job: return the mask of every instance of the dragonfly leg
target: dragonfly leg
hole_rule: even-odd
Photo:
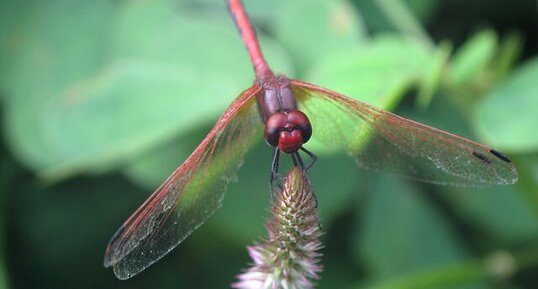
[[[270,175],[270,184],[269,182],[270,188],[270,192],[271,192],[273,191],[275,183],[275,180],[276,182],[278,178],[278,174],[279,160],[280,151],[276,146],[274,149],[272,163]],[[271,197],[273,198],[273,194],[271,193]]]
[[[291,155],[292,157],[294,167],[295,166],[299,166],[297,158],[296,153],[292,153]]]
[[[301,146],[300,149],[308,155],[312,159],[311,163],[310,163],[306,166],[305,171],[308,172],[313,166],[317,160],[317,156],[313,153]]]
[[[311,152],[306,149],[302,147],[299,148],[308,155],[313,160],[305,167],[303,162],[298,152],[296,153],[297,155],[298,160],[300,163],[302,169],[307,173],[312,167],[316,161],[317,160],[317,156]],[[315,200],[315,206],[317,209],[318,205],[318,201],[317,196],[313,190],[312,193],[312,194]]]
[[[293,154],[294,160],[294,165],[300,167],[303,171],[305,168],[304,163],[298,152],[296,152]]]

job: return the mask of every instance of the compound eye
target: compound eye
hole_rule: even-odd
[[[278,144],[278,148],[285,153],[289,153],[288,154],[296,152],[301,147],[302,143],[302,139],[301,130],[295,129],[291,131],[282,131],[281,130]]]
[[[281,112],[276,112],[269,117],[266,122],[264,132],[264,137],[267,143],[274,147],[278,146],[280,132],[285,126],[287,122],[287,115]]]
[[[289,112],[288,117],[288,121],[295,127],[301,130],[302,134],[302,139],[303,143],[306,143],[310,138],[312,134],[312,128],[309,120],[307,116],[302,112],[298,110],[293,110]]]

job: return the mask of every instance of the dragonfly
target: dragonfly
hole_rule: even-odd
[[[256,77],[252,86],[245,90],[234,100],[194,151],[148,198],[121,226],[111,239],[106,249],[104,261],[105,267],[113,267],[114,274],[120,279],[128,279],[153,264],[173,249],[201,225],[221,206],[228,183],[234,180],[244,155],[262,133],[267,144],[273,148],[273,159],[271,165],[271,182],[277,177],[280,155],[290,155],[295,165],[307,171],[313,164],[317,157],[304,147],[311,137],[330,147],[348,152],[361,167],[432,183],[468,186],[501,184],[505,185],[514,184],[518,178],[517,170],[507,156],[487,146],[435,128],[404,118],[320,86],[273,73],[266,61],[259,46],[256,33],[240,0],[227,0],[227,6],[249,54]],[[302,161],[301,154],[309,156],[312,160],[307,164]]]

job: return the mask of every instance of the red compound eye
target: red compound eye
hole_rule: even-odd
[[[279,138],[280,131],[284,128],[287,122],[287,114],[280,112],[278,112],[271,115],[265,124],[264,137],[267,143],[274,147],[278,146]]]
[[[292,110],[287,112],[276,112],[269,117],[265,124],[264,137],[267,143],[272,146],[277,147],[282,151],[286,153],[291,153],[295,152],[305,143],[310,139],[312,132],[311,125],[307,116],[303,113],[297,110]]]
[[[293,153],[297,151],[301,146],[303,144],[301,131],[298,129],[292,129],[294,130],[290,131],[285,130],[280,132],[280,134],[278,142],[278,148],[282,151],[286,153]]]
[[[292,124],[294,128],[298,128],[301,132],[302,136],[302,142],[303,144],[307,142],[310,138],[312,134],[312,128],[309,120],[307,116],[302,112],[298,110],[293,110],[288,113],[288,122]]]

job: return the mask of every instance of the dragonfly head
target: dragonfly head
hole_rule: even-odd
[[[300,147],[309,140],[312,134],[312,128],[309,119],[305,114],[298,110],[292,109],[293,110],[275,112],[268,118],[265,124],[264,137],[267,143],[286,153],[293,153],[299,150]]]

